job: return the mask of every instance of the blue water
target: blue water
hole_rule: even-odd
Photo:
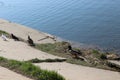
[[[102,47],[109,48],[119,49],[120,47],[120,4],[120,0],[0,0],[0,18],[3,18],[11,21],[14,22],[22,24],[38,30],[52,34],[63,38],[69,40],[79,42],[84,44],[95,45]]]

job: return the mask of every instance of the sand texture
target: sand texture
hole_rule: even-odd
[[[2,67],[0,67],[0,80],[33,80],[31,79],[30,79],[21,75],[7,69]]]
[[[47,36],[51,37],[55,37],[51,35],[46,33],[40,32],[36,30],[29,28],[28,28],[25,26],[10,22],[11,21],[5,21],[7,20],[0,19],[0,30],[6,31],[7,32],[11,34],[12,33],[17,36],[23,38],[21,39],[27,40],[28,35],[30,35],[34,42],[37,43],[54,43],[55,41],[54,40],[50,38],[46,38]]]
[[[40,66],[43,70],[44,69],[53,70],[59,73],[65,77],[66,79],[67,80],[120,80],[120,73],[118,72],[114,72],[112,71],[99,69],[87,67],[78,65],[71,64],[64,62],[62,63],[39,63],[34,65]]]
[[[16,59],[14,60],[24,61],[37,58],[40,59],[55,59],[56,58],[63,59],[63,58],[52,55],[49,54],[36,49],[29,46],[25,43],[23,42],[17,41],[13,41],[15,40],[10,39],[7,41],[3,41],[1,37],[0,40],[0,56],[10,59]]]

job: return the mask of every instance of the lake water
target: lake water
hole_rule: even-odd
[[[113,49],[120,49],[120,4],[120,0],[0,0],[0,18],[3,18],[11,21],[14,22],[22,24],[38,30],[52,34],[60,37],[65,39],[81,43],[90,45],[94,45],[106,48]]]

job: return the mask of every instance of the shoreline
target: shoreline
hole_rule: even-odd
[[[64,62],[62,63],[38,63],[37,65],[43,69],[52,70],[53,70],[61,74],[66,78],[68,79],[66,80],[74,80],[74,79],[78,80],[82,79],[83,80],[97,80],[95,79],[107,80],[107,79],[111,80],[115,79],[118,80],[120,77],[118,72],[116,72],[105,70],[99,69],[83,66],[79,66],[77,65]],[[0,55],[1,56],[11,59],[19,60],[21,61],[28,60],[36,58],[44,59],[53,58],[53,59],[57,58],[61,58],[62,57],[55,56],[39,50],[33,48],[29,46],[25,43],[21,42],[17,42],[11,39],[7,42],[2,40],[1,38],[0,40],[1,44],[0,46],[1,50]],[[12,23],[8,21],[6,23],[6,20],[2,20],[2,23],[0,19],[0,30],[2,30],[10,33],[13,32],[16,36],[21,37],[26,40],[28,35],[31,35],[32,39],[35,40],[37,40],[34,42],[43,43],[54,43],[54,40],[50,38],[48,39],[46,39],[42,41],[37,41],[40,38],[41,38],[41,39],[46,37],[47,36],[42,33],[28,27],[28,28],[18,24]],[[88,76],[86,79],[86,73],[87,75],[88,73],[87,77]],[[75,74],[70,74],[70,73],[74,73]],[[65,68],[68,67],[67,69]],[[101,75],[102,74],[104,75]]]
[[[112,48],[108,48],[97,46],[99,45],[86,44],[78,42],[72,41],[58,37],[57,36],[57,41],[61,41],[59,42],[63,41],[68,42],[75,48],[77,48],[85,50],[91,50],[89,49],[97,50],[101,52],[105,53],[109,52],[107,53],[111,52],[109,53],[114,53],[120,55],[120,50]]]
[[[2,19],[0,19],[0,30],[8,32],[10,35],[11,33],[25,40],[27,40],[28,35],[30,35],[32,39],[33,39],[35,43],[54,43],[55,42],[54,37],[53,35],[43,32],[30,28],[23,25],[22,25],[15,23]],[[49,38],[46,38],[47,37]],[[42,39],[44,40],[41,40]]]
[[[104,52],[111,52],[116,53],[120,55],[120,50],[115,49],[111,48],[104,48],[97,45],[87,44],[82,43],[69,40],[56,36],[52,35],[48,33],[37,30],[30,27],[29,27],[16,23],[6,20],[0,18],[0,27],[1,25],[0,29],[9,33],[13,33],[14,34],[15,32],[15,36],[16,35],[25,40],[26,40],[28,35],[29,35],[33,38],[34,42],[39,44],[40,43],[54,43],[60,41],[61,42],[62,41],[69,42],[72,46],[76,48],[86,49],[90,50],[88,49],[94,49]],[[8,28],[10,26],[12,29],[16,29],[18,32],[15,31]],[[8,26],[3,24],[8,24],[10,25]],[[40,35],[37,37],[33,35],[35,35]],[[12,26],[16,26],[16,28],[14,27]],[[20,29],[19,31],[17,30]],[[5,27],[7,28],[4,28]],[[25,31],[27,32],[24,32]]]
[[[13,33],[14,34],[15,32],[15,36],[16,35],[25,40],[26,40],[28,35],[30,35],[33,39],[35,42],[36,43],[53,43],[57,41],[58,42],[59,42],[63,41],[68,42],[74,47],[86,49],[87,49],[91,48],[89,49],[94,48],[92,49],[96,48],[96,46],[83,44],[78,42],[71,41],[66,39],[60,38],[62,37],[55,36],[45,32],[39,31],[30,27],[29,27],[16,23],[2,19],[0,19],[0,27],[1,25],[0,30],[1,30],[5,31],[9,33]],[[46,36],[49,36],[51,39],[40,41],[38,40],[46,38]],[[18,31],[17,29],[20,29],[19,32],[17,32],[13,30],[11,30],[14,29],[16,29]],[[40,35],[39,38],[37,38],[33,35]],[[6,25],[6,26],[3,25],[5,24],[9,24],[9,26]],[[11,27],[13,29],[9,29],[8,28]],[[52,39],[55,38],[55,40]],[[22,33],[24,34],[19,34]],[[4,28],[5,26],[6,28]],[[13,27],[14,26],[16,27]],[[27,32],[24,32],[25,31]],[[33,33],[35,34],[32,34]]]

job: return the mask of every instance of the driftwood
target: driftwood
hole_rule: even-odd
[[[107,65],[108,66],[120,72],[120,65],[107,61],[106,63]]]

